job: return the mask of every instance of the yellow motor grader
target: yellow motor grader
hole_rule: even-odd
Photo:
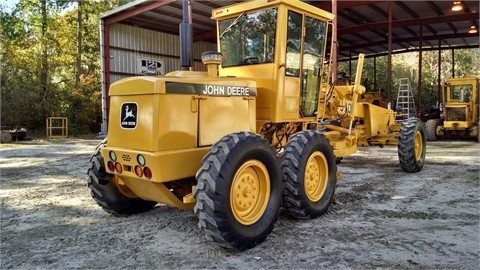
[[[450,78],[445,81],[443,85],[443,110],[440,118],[427,120],[425,124],[425,136],[428,141],[434,141],[445,136],[465,137],[474,138],[480,141],[479,103],[479,95],[480,79],[476,77],[462,77],[460,78]]]
[[[207,68],[206,72],[180,70],[161,76],[132,77],[113,83],[110,88],[110,106],[108,139],[99,145],[90,162],[88,183],[94,200],[105,210],[116,215],[127,215],[149,210],[159,203],[183,209],[192,209],[199,220],[199,225],[211,239],[227,249],[242,250],[251,248],[264,241],[273,228],[282,204],[287,213],[296,218],[303,219],[315,218],[326,212],[333,199],[337,178],[336,159],[355,153],[358,146],[398,145],[398,152],[401,168],[408,173],[422,170],[425,156],[425,142],[423,126],[416,118],[396,124],[393,111],[369,103],[358,102],[359,97],[366,89],[359,84],[364,56],[360,56],[354,85],[329,84],[330,67],[325,56],[328,29],[333,18],[332,14],[296,0],[245,1],[244,2],[212,11],[212,18],[217,21],[218,52],[204,52],[202,59]]]

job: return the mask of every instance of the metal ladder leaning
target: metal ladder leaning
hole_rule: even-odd
[[[401,116],[397,116],[397,121],[403,121],[407,119],[412,117],[416,117],[416,111],[414,98],[412,89],[411,88],[410,83],[408,78],[401,78],[398,92],[397,101],[396,105],[398,110],[401,112]]]

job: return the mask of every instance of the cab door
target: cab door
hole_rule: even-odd
[[[299,13],[289,10],[288,12],[287,33],[285,69],[284,99],[283,114],[285,119],[298,119],[299,117],[301,80],[302,43],[303,15]]]
[[[314,117],[318,107],[318,101],[321,82],[320,72],[322,68],[324,56],[326,35],[327,23],[293,11],[289,10],[288,13],[285,72],[285,98],[284,115],[288,118],[304,117]]]
[[[301,106],[300,105],[301,111],[303,117],[314,117],[318,108],[319,93],[321,85],[321,71],[323,67],[323,61],[324,57],[327,23],[310,17],[306,16],[304,26],[303,48],[302,55],[302,75],[300,100]]]

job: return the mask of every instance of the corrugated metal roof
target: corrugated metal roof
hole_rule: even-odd
[[[463,10],[455,12],[451,10],[452,1],[392,1],[392,51],[413,51],[419,48],[421,39],[423,49],[437,49],[440,45],[442,49],[455,48],[479,48],[479,32],[473,34],[467,33],[472,25],[479,30],[479,1],[462,1]],[[385,54],[388,50],[388,1],[337,1],[338,49],[339,58],[347,58],[351,55],[362,53],[369,55]],[[164,0],[138,0],[101,15],[102,20],[121,23],[163,32],[178,35],[178,26],[182,21],[182,1]],[[192,5],[192,19],[194,39],[198,41],[216,42],[216,27],[214,21],[210,19],[212,9],[237,3],[243,1],[227,1],[193,0]],[[303,1],[331,12],[331,0],[322,1]]]

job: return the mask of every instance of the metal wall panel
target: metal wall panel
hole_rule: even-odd
[[[112,83],[113,83],[119,80],[129,77],[129,76],[115,74],[111,74],[110,78],[111,82]]]
[[[120,74],[124,76],[129,75],[133,76],[137,74],[137,59],[138,57],[162,60],[164,68],[166,73],[180,69],[180,38],[177,36],[122,24],[117,23],[110,26],[109,33],[110,38],[109,42],[110,50],[110,65],[111,79],[112,83],[114,74],[118,75]],[[216,44],[205,42],[195,42],[192,47],[192,53],[194,61],[192,69],[195,70],[205,71],[206,69],[201,62],[201,54],[205,51],[209,51],[216,50]]]
[[[109,40],[103,40],[103,34],[104,26],[103,21],[100,27],[100,32],[102,36],[101,44],[102,48],[102,54],[105,53],[103,45],[108,42],[109,55],[108,59],[110,66],[109,70],[104,70],[105,64],[103,56],[102,59],[102,71],[106,71],[102,77],[102,117],[103,121],[101,131],[102,135],[107,132],[107,126],[108,104],[107,98],[109,85],[105,84],[108,77],[110,84],[128,77],[141,75],[137,73],[138,57],[163,61],[164,72],[166,73],[180,69],[180,38],[177,36],[141,28],[117,23],[108,26]],[[201,54],[205,51],[216,51],[216,44],[205,42],[195,42],[192,47],[193,65],[192,70],[197,71],[206,71],[206,67],[201,63]]]

